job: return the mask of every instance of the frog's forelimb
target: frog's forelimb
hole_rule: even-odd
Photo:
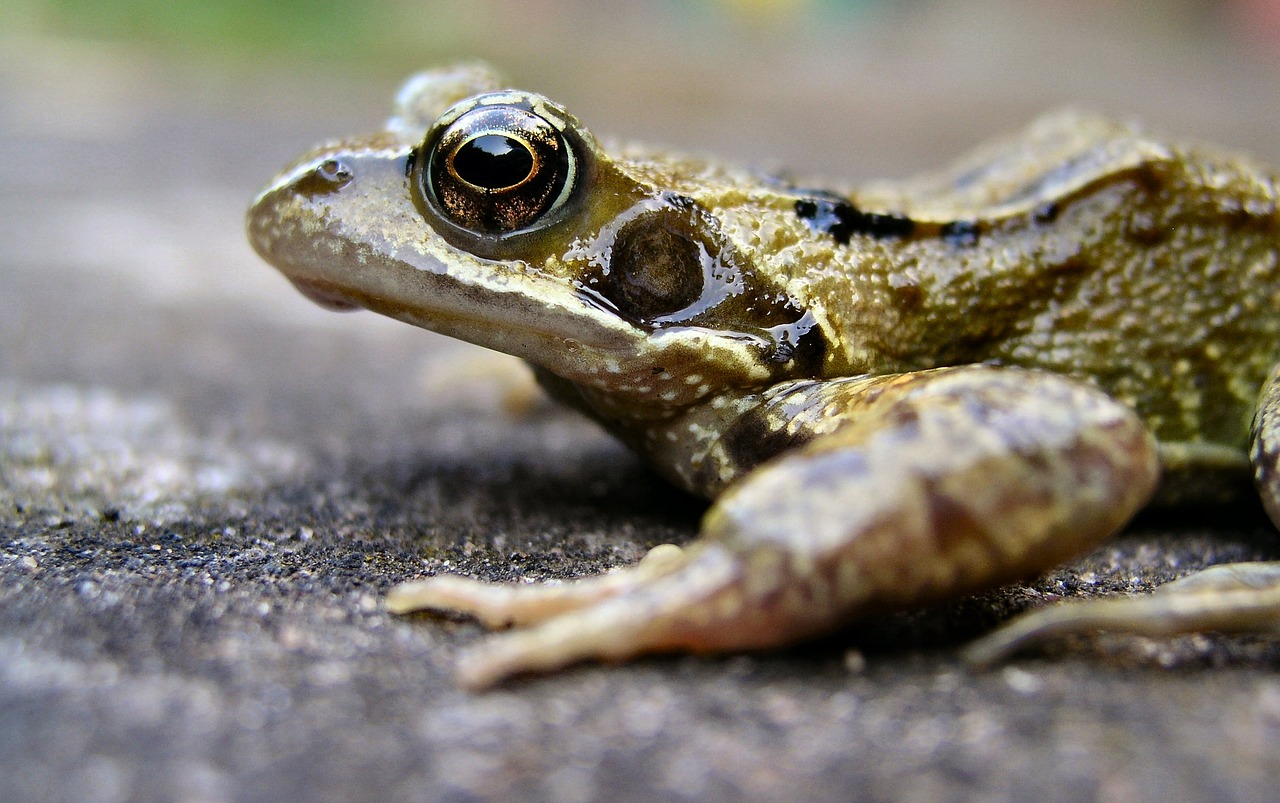
[[[1159,476],[1155,443],[1134,412],[1097,390],[1065,377],[1018,369],[966,366],[845,382],[839,395],[860,413],[838,429],[765,463],[728,488],[706,515],[700,538],[678,556],[667,553],[612,575],[559,588],[491,585],[452,577],[433,578],[396,591],[391,600],[392,609],[440,608],[470,613],[489,625],[516,624],[522,629],[490,638],[460,662],[460,681],[472,688],[485,687],[513,674],[548,670],[585,659],[619,660],[642,653],[669,651],[711,652],[760,648],[795,643],[867,614],[916,606],[1013,581],[1086,550],[1117,531],[1151,496]]]

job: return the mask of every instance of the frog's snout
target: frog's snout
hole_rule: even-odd
[[[247,213],[246,223],[250,244],[263,259],[284,274],[303,295],[320,306],[334,311],[349,311],[361,308],[341,288],[315,275],[315,267],[326,259],[316,248],[316,232],[323,227],[322,204],[315,201],[340,190],[354,179],[354,172],[348,162],[335,153],[315,153],[279,176],[256,198]]]
[[[323,308],[336,311],[352,311],[361,308],[338,288],[310,274],[309,268],[317,258],[314,252],[305,247],[300,249],[290,234],[294,229],[281,214],[280,194],[287,190],[275,188],[261,195],[249,211],[247,220],[248,238],[252,246],[262,259],[280,271],[302,295]]]

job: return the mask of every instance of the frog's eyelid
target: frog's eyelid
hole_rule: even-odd
[[[422,72],[411,77],[403,83],[395,98],[393,115],[385,125],[386,130],[414,142],[419,142],[444,111],[467,98],[501,89],[507,82],[484,64],[461,64],[446,68]]]

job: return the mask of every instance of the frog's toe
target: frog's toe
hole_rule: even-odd
[[[548,602],[559,589],[527,586],[511,588],[449,578],[434,578],[429,584],[443,590],[433,591],[429,606],[474,612],[486,621],[515,621],[537,607],[540,623],[491,637],[464,653],[458,663],[459,684],[472,689],[486,688],[512,675],[548,671],[584,660],[619,661],[646,653],[680,651],[707,652],[775,646],[805,634],[766,598],[771,591],[754,576],[750,563],[719,544],[703,544],[679,553],[659,554],[660,571],[640,565],[611,576],[576,584],[587,589],[618,577],[621,588],[615,585],[589,602],[578,597],[567,610],[543,616],[554,607]]]
[[[1280,630],[1280,562],[1261,562],[1218,565],[1165,585],[1148,595],[1066,603],[1033,611],[969,645],[962,654],[966,662],[978,666],[989,666],[1053,638],[1071,634],[1098,631],[1126,632],[1155,637],[1209,631],[1264,632]]]
[[[685,552],[674,544],[664,544],[653,548],[637,565],[619,571],[565,584],[540,583],[523,585],[485,582],[453,575],[441,575],[397,585],[389,591],[384,603],[385,608],[392,613],[403,614],[421,610],[448,611],[470,615],[491,628],[531,625],[617,595],[675,568],[684,561]]]
[[[701,542],[683,552],[659,552],[657,567],[640,565],[606,578],[575,584],[590,589],[614,578],[622,578],[589,601],[579,596],[567,610],[543,616],[537,624],[492,636],[462,654],[458,666],[458,683],[471,689],[483,689],[513,675],[550,671],[585,660],[616,661],[655,652],[715,652],[774,647],[814,634],[823,617],[807,616],[793,604],[782,604],[783,598],[795,600],[785,592],[788,576],[775,561],[760,553],[744,556],[716,543]],[[433,592],[429,606],[476,612],[487,621],[512,621],[537,607],[540,616],[551,610],[554,589],[534,587],[503,588],[474,581],[440,578],[439,592]]]

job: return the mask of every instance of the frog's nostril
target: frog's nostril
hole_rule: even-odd
[[[331,158],[320,163],[315,170],[315,175],[320,179],[338,185],[344,184],[352,178],[352,171],[342,160]]]
[[[285,177],[280,186],[304,197],[316,197],[329,195],[342,189],[354,180],[355,174],[350,161],[335,156],[331,156],[300,167],[296,171]]]

